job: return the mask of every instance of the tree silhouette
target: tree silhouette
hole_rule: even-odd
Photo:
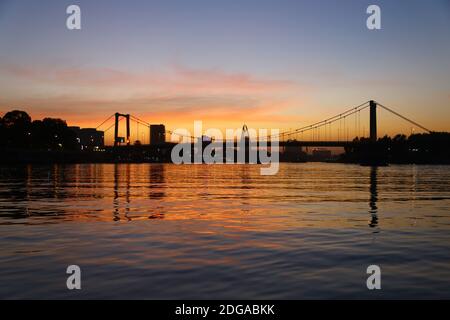
[[[5,114],[3,118],[0,118],[0,131],[2,138],[0,141],[0,146],[16,149],[32,149],[55,150],[75,150],[78,146],[75,133],[67,127],[66,121],[60,119],[44,118],[46,119],[32,121],[31,117],[24,111],[15,110]]]
[[[15,110],[5,114],[1,122],[3,132],[2,133],[2,143],[10,147],[15,147],[19,148],[28,147],[30,142],[31,117],[24,111]]]
[[[66,122],[60,119],[46,118],[42,120],[36,120],[32,122],[32,129],[31,133],[32,139],[32,147],[37,149],[60,150],[64,149],[73,150],[77,148],[76,135],[73,131],[68,128]]]

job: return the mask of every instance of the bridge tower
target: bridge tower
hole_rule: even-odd
[[[371,100],[370,103],[370,139],[372,142],[376,142],[377,140],[377,105],[375,101]]]
[[[120,117],[124,117],[126,120],[126,142],[128,147],[130,144],[130,115],[128,114],[125,115],[125,114],[116,113],[115,116],[115,127],[114,144],[115,148],[120,142],[122,142],[123,138],[119,138],[118,136],[119,130],[119,123]]]

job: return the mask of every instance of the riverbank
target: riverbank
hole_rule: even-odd
[[[1,150],[0,164],[6,165],[27,164],[72,164],[95,163],[172,163],[169,151],[157,155],[147,154],[131,147],[127,152],[117,152],[110,148],[103,151],[56,151],[34,150]],[[441,165],[450,164],[450,159],[428,158],[421,156],[409,156],[393,158],[383,157],[384,158],[373,157],[355,157],[344,153],[340,157],[332,159],[317,159],[305,157],[297,160],[294,160],[280,156],[279,163],[302,163],[311,162],[353,164],[370,165],[409,164],[420,164]]]

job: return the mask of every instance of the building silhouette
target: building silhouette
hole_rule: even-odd
[[[81,150],[86,150],[91,151],[98,150],[104,147],[104,131],[99,131],[93,128],[82,128],[73,126],[68,128],[75,132],[78,142],[80,146]]]
[[[158,124],[160,125],[150,125],[150,144],[160,144],[165,143],[166,140],[165,127],[163,124]]]

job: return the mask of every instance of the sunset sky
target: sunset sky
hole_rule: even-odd
[[[215,0],[119,0],[72,1],[58,0],[0,0],[0,115],[12,109],[26,110],[34,119],[46,116],[63,118],[71,125],[95,127],[114,112],[131,113],[151,123],[164,123],[168,128],[191,127],[194,120],[203,120],[205,127],[234,128],[246,124],[253,127],[280,128],[296,128],[327,117],[371,99],[377,100],[433,130],[450,131],[450,2],[446,0],[436,1],[355,1]],[[77,3],[82,9],[82,31],[71,31],[66,28],[66,7]],[[371,31],[366,28],[366,8],[371,4],[378,4],[382,11],[382,30]],[[392,134],[402,130],[409,130],[410,125],[380,114],[380,132]]]

